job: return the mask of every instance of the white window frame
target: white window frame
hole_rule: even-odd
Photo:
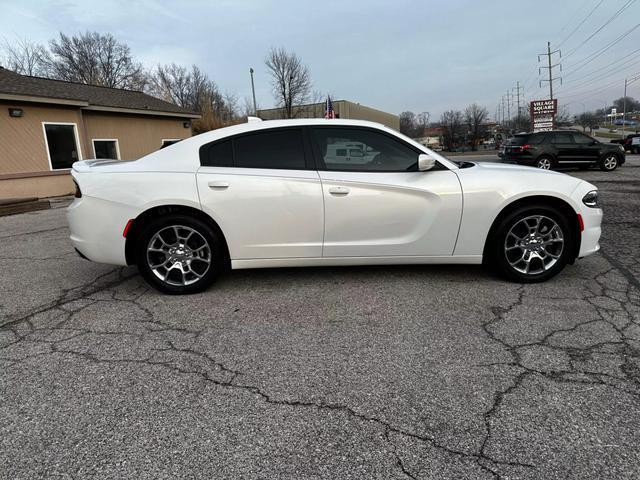
[[[168,138],[166,139],[162,139],[161,142],[161,148],[163,147],[165,142],[167,141],[171,141],[176,142],[183,140],[182,138]]]
[[[42,126],[45,143],[45,147],[47,155],[50,171],[70,171],[72,168],[58,168],[54,169],[52,165],[49,146],[46,131],[46,125],[72,125],[74,128],[74,132],[77,150],[79,156],[78,161],[83,160],[83,156],[79,139],[77,124],[72,122],[41,122]]]
[[[96,153],[95,146],[95,142],[98,141],[110,141],[115,142],[116,147],[117,159],[117,160],[121,160],[121,158],[119,146],[119,140],[116,138],[94,138],[90,141],[92,142],[93,154],[93,158],[97,158]]]

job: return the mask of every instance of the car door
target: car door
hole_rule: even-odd
[[[578,132],[573,132],[572,134],[575,146],[573,160],[576,163],[593,163],[598,161],[601,144],[588,136]]]
[[[203,210],[214,218],[225,235],[232,259],[260,259],[321,257],[323,236],[324,210],[320,178],[306,149],[302,130],[298,128],[278,128],[258,131],[221,140],[201,147],[200,152],[201,166],[197,174],[197,184]]]
[[[560,163],[572,163],[576,157],[576,149],[571,132],[554,132],[548,135],[557,160]]]
[[[417,170],[417,159],[420,151],[390,133],[368,128],[345,126],[323,126],[311,128],[311,137],[322,183],[325,207],[325,223],[323,257],[452,256],[459,227],[462,209],[462,194],[460,184],[454,172],[438,164],[435,169],[423,172]],[[339,158],[331,155],[334,144],[359,143],[367,161],[341,163]]]

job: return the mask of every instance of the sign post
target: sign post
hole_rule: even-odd
[[[530,114],[533,132],[550,131],[556,128],[557,99],[551,100],[539,100],[530,102]]]

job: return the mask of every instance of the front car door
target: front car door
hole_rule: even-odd
[[[202,207],[219,225],[226,238],[232,260],[299,258],[322,257],[324,210],[320,178],[306,147],[302,128],[279,128],[256,131],[216,141],[201,147],[200,154],[201,166],[197,174],[197,183]]]
[[[576,155],[573,160],[577,163],[583,163],[585,164],[598,162],[599,158],[601,144],[594,139],[584,134],[577,132],[573,132],[572,134],[575,146]]]
[[[462,195],[460,183],[454,172],[440,165],[431,171],[422,172],[417,170],[417,157],[422,152],[390,133],[366,127],[338,126],[311,127],[311,138],[322,183],[325,207],[324,257],[451,256],[454,249],[462,211]],[[346,145],[362,151],[362,157],[357,157],[358,161],[344,161],[343,157],[335,155],[335,145]]]

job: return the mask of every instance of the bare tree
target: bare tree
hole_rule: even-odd
[[[416,123],[416,116],[414,112],[410,111],[405,111],[399,114],[399,122],[400,132],[412,138],[414,135]]]
[[[119,42],[110,34],[103,35],[96,32],[86,32],[76,35],[70,36],[60,33],[59,39],[51,41],[49,47],[50,51],[47,57],[46,63],[50,76],[57,79],[114,88],[141,89],[145,86],[146,78],[141,63],[134,61],[129,48],[125,43]]]
[[[2,46],[3,56],[2,62],[6,68],[22,75],[39,76],[47,76],[46,65],[47,51],[45,47],[39,44],[30,41],[26,39],[18,39],[14,42],[9,42],[6,38]]]
[[[423,112],[416,114],[410,111],[406,111],[399,114],[400,132],[412,138],[420,137],[424,135],[424,131],[428,126],[430,116],[429,112]]]
[[[238,99],[233,93],[222,94],[215,83],[203,72],[196,65],[192,65],[191,69],[173,63],[166,65],[158,65],[151,74],[148,89],[148,93],[192,111],[200,113],[202,118],[193,122],[194,131],[198,133],[221,127],[236,122],[238,118],[237,110]]]
[[[471,134],[472,146],[472,150],[476,150],[482,133],[482,126],[488,116],[488,112],[486,108],[473,103],[466,108],[464,114],[466,122],[469,127],[469,130]]]
[[[589,127],[589,133],[592,133],[593,128],[598,126],[600,122],[600,118],[596,112],[585,112],[576,116],[575,119],[576,123],[582,127],[584,132]]]
[[[450,110],[444,112],[441,116],[440,123],[443,129],[444,139],[447,148],[450,152],[455,146],[463,120],[463,114],[459,111]]]
[[[273,92],[277,105],[283,108],[285,118],[295,118],[297,111],[297,107],[308,102],[311,94],[311,82],[310,73],[307,67],[303,64],[301,59],[294,53],[289,53],[283,48],[272,48],[267,56],[265,60],[265,64],[272,77]]]

